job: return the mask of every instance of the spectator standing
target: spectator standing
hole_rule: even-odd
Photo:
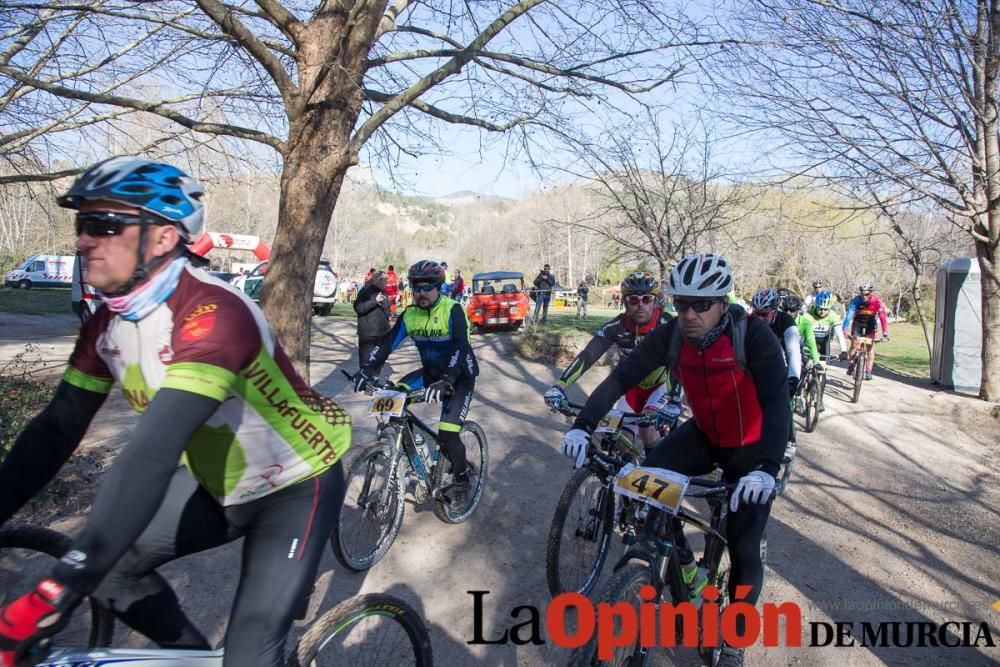
[[[389,309],[391,313],[395,314],[397,310],[397,304],[399,293],[399,281],[398,276],[394,269],[394,265],[389,265],[385,273],[386,277],[386,283],[384,287],[384,291],[389,303]]]
[[[452,298],[461,303],[463,302],[465,285],[460,270],[456,269],[454,279],[451,284]]]
[[[439,265],[444,269],[445,275],[445,282],[441,286],[441,294],[447,296],[451,296],[453,287],[452,276],[448,269],[448,263],[443,261]]]
[[[587,317],[587,305],[589,292],[589,288],[585,280],[581,280],[577,288],[576,293],[578,298],[577,303],[577,307],[576,318],[579,319]]]
[[[388,275],[380,271],[375,271],[359,292],[354,302],[353,307],[358,316],[357,330],[358,336],[358,349],[359,365],[364,366],[375,345],[390,329],[390,304],[386,291]]]
[[[551,273],[549,264],[545,264],[540,272],[533,281],[533,285],[536,290],[536,296],[533,320],[538,323],[539,311],[541,310],[542,316],[541,320],[542,324],[546,323],[549,304],[551,299],[552,291],[556,284],[556,280],[553,274]]]

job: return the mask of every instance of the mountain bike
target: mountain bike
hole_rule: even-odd
[[[707,478],[691,478],[672,471],[627,464],[614,476],[613,493],[630,500],[630,509],[623,514],[624,527],[623,542],[628,549],[615,566],[615,574],[597,600],[610,603],[625,602],[637,608],[642,603],[668,602],[675,606],[685,602],[700,605],[700,600],[684,581],[677,545],[686,543],[692,549],[698,544],[679,538],[682,526],[695,527],[703,537],[697,566],[718,592],[716,601],[720,610],[728,603],[728,583],[730,568],[728,542],[725,536],[729,496],[738,484],[722,482],[720,469]],[[685,626],[682,614],[677,614],[675,630],[675,647],[662,647],[677,665],[697,659],[710,666],[718,659],[718,647],[703,645],[699,627],[694,629]],[[634,645],[619,648],[610,663],[597,662],[597,636],[571,654],[569,664],[574,667],[600,664],[640,666],[648,662],[650,647],[642,646],[638,634]],[[780,495],[787,486],[795,453],[793,449],[785,455],[784,470],[772,494],[772,499]],[[701,498],[708,504],[708,520],[682,503]],[[684,634],[698,632],[697,648],[684,648]],[[655,591],[653,600],[639,596],[644,585],[651,585]],[[766,563],[767,543],[765,534],[760,545],[761,560]],[[622,628],[616,627],[613,634],[618,637]]]
[[[805,419],[805,432],[812,433],[818,424],[819,414],[822,409],[826,383],[827,379],[825,366],[821,369],[815,364],[809,363],[802,381],[802,389],[800,397],[801,403],[801,412]]]
[[[615,476],[625,464],[641,462],[645,455],[643,444],[635,442],[635,434],[628,429],[630,422],[640,427],[647,425],[648,415],[612,410],[599,423],[593,434],[587,464],[574,472],[567,483],[557,504],[547,543],[546,556],[546,577],[549,590],[553,597],[565,592],[589,593],[597,582],[610,550],[611,538],[616,526],[621,524],[615,515],[625,510],[628,501],[616,502],[612,488]],[[577,416],[583,405],[568,403],[559,412],[568,416]]]
[[[417,612],[408,604],[392,596],[381,594],[368,594],[345,600],[316,619],[301,636],[285,662],[289,667],[329,665],[410,665],[430,667],[433,663],[429,634]],[[106,648],[112,642],[114,618],[109,609],[94,599],[88,597],[73,613],[68,624],[53,637],[42,638],[20,645],[15,659],[17,665],[40,665],[44,667],[69,667],[125,665],[132,667],[221,667],[225,650],[197,650]],[[5,604],[24,591],[26,586],[47,576],[56,562],[69,548],[71,539],[61,533],[37,526],[9,525],[0,530],[0,604]]]
[[[450,462],[443,456],[434,430],[410,412],[411,405],[423,402],[424,391],[383,384],[375,387],[368,413],[378,420],[375,442],[362,450],[347,473],[345,501],[331,538],[334,554],[344,566],[356,571],[368,570],[387,553],[398,534],[403,520],[405,494],[411,490],[417,503],[433,500],[433,513],[443,522],[453,524],[464,522],[473,514],[481,499],[488,475],[489,459],[487,439],[481,427],[473,421],[466,421],[460,433],[470,467],[471,485],[465,502],[458,507],[452,502],[453,483]]]

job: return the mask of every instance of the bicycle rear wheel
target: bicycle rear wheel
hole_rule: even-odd
[[[465,448],[467,462],[473,467],[472,486],[468,494],[468,501],[461,507],[455,507],[445,498],[435,499],[433,507],[434,514],[443,522],[454,524],[466,521],[474,512],[482,498],[489,472],[489,456],[487,439],[481,427],[476,422],[466,421],[459,435]],[[450,481],[450,462],[442,454],[434,468],[432,479],[435,488],[447,487],[446,470]]]
[[[369,665],[380,667],[384,665],[430,667],[433,663],[430,636],[423,622],[415,610],[402,600],[385,594],[367,594],[344,601],[318,618],[300,638],[288,662],[289,667],[310,667],[341,666],[362,667]]]
[[[0,605],[5,605],[26,592],[40,580],[50,575],[52,568],[68,549],[71,543],[69,536],[39,526],[21,525],[9,525],[0,529]],[[109,646],[112,641],[114,618],[109,609],[95,600],[89,598],[75,610],[69,624],[58,634],[60,643],[79,647]]]
[[[614,519],[614,500],[612,491],[590,467],[576,470],[567,483],[557,504],[548,539],[546,554],[546,574],[549,591],[553,597],[566,592],[576,592],[586,595],[591,591],[598,580],[609,551]]]
[[[402,524],[405,509],[404,502],[403,483],[399,475],[390,469],[392,450],[389,446],[377,446],[365,452],[351,464],[346,481],[345,499],[331,538],[331,546],[339,562],[349,569],[360,571],[370,568],[386,554],[397,536]]]

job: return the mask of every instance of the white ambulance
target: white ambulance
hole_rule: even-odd
[[[72,283],[75,260],[75,256],[51,255],[34,255],[6,275],[5,286],[26,289],[34,287],[71,287]]]

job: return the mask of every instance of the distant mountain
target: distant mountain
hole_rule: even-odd
[[[460,191],[439,197],[431,198],[431,201],[444,206],[487,205],[495,205],[511,203],[517,200],[505,197],[493,195],[488,195],[471,191]]]

